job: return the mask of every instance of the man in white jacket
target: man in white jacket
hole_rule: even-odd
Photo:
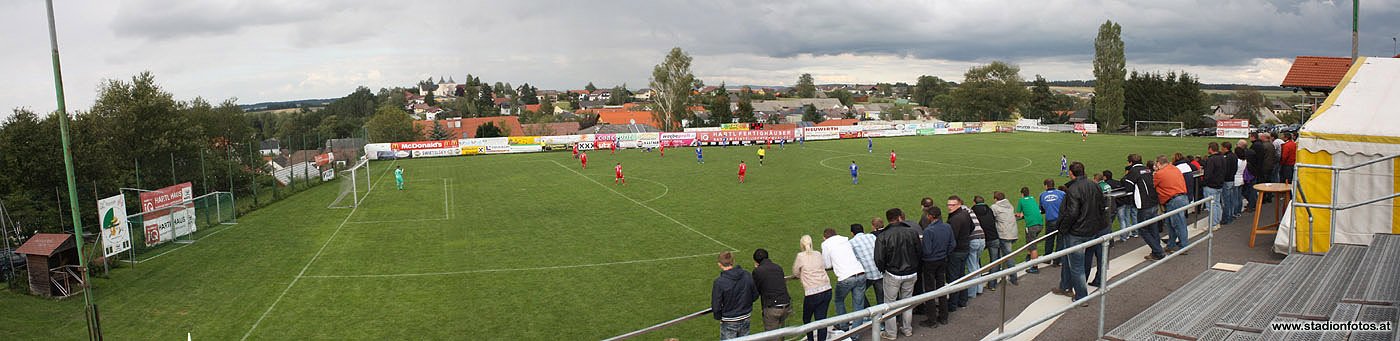
[[[993,194],[995,202],[990,206],[996,218],[996,229],[999,239],[990,241],[987,248],[992,261],[1012,253],[1012,247],[1019,237],[1014,207],[1007,199],[1003,192],[998,191]],[[998,271],[1015,266],[1014,257],[991,271]],[[1008,280],[1014,285],[1020,285],[1017,276],[1013,273]],[[1000,280],[989,282],[989,287],[994,290]]]

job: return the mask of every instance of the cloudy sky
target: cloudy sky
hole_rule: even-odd
[[[1019,64],[1026,79],[1040,74],[1051,80],[1091,79],[1092,42],[1099,24],[1109,19],[1122,24],[1129,69],[1156,71],[1182,70],[1199,75],[1204,82],[1278,85],[1295,55],[1349,55],[1351,1],[1228,0],[1114,1],[1074,0],[996,1],[977,0],[904,1],[407,1],[314,0],[164,1],[128,0],[122,1],[58,1],[55,9],[69,109],[87,109],[102,79],[126,79],[143,70],[152,71],[160,83],[179,98],[238,99],[241,103],[344,96],[360,84],[373,88],[408,85],[427,77],[450,76],[462,81],[469,72],[489,82],[525,83],[548,89],[580,88],[590,80],[601,87],[625,83],[632,88],[645,87],[651,70],[671,47],[681,47],[694,57],[693,71],[707,83],[791,85],[801,73],[812,73],[819,83],[912,81],[924,73],[958,81],[968,67],[998,59]],[[45,112],[55,108],[45,12],[42,0],[0,0],[0,76],[0,116],[19,106]],[[1361,1],[1361,54],[1371,56],[1392,55],[1392,37],[1400,36],[1400,0]]]

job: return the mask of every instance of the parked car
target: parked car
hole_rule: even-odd
[[[1213,127],[1209,127],[1207,128],[1203,128],[1199,131],[1197,136],[1214,137],[1215,137],[1217,133],[1217,129]]]
[[[1183,132],[1186,129],[1180,128],[1174,128],[1170,130],[1169,129],[1168,134],[1171,136],[1182,136]]]
[[[1197,128],[1186,129],[1183,133],[1182,131],[1182,136],[1201,136],[1200,133],[1201,129]]]
[[[1149,134],[1152,136],[1168,136],[1168,133],[1164,131],[1153,131]]]
[[[0,280],[8,281],[12,269],[16,272],[23,271],[27,263],[26,258],[23,256],[15,253],[10,249],[0,249]]]

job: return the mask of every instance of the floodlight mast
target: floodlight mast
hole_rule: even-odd
[[[97,316],[97,307],[92,297],[92,289],[87,272],[87,258],[84,252],[83,230],[78,206],[74,169],[70,147],[69,122],[70,118],[66,111],[63,87],[52,0],[46,0],[48,27],[51,47],[56,99],[65,169],[66,180],[69,196],[70,213],[73,221],[74,233],[82,277],[84,301],[86,305],[85,314],[88,330],[89,340],[101,340],[102,336]]]

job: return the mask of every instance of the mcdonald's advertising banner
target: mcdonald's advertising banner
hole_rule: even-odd
[[[127,219],[126,207],[124,196],[119,194],[108,198],[102,199],[97,202],[102,238],[103,255],[108,257],[130,249],[131,245],[130,236]]]
[[[188,201],[193,199],[191,182],[186,182],[180,184],[152,191],[143,192],[139,195],[143,212],[147,212],[143,218],[145,234],[145,242],[147,246],[153,246],[196,231],[195,210],[193,203]]]

